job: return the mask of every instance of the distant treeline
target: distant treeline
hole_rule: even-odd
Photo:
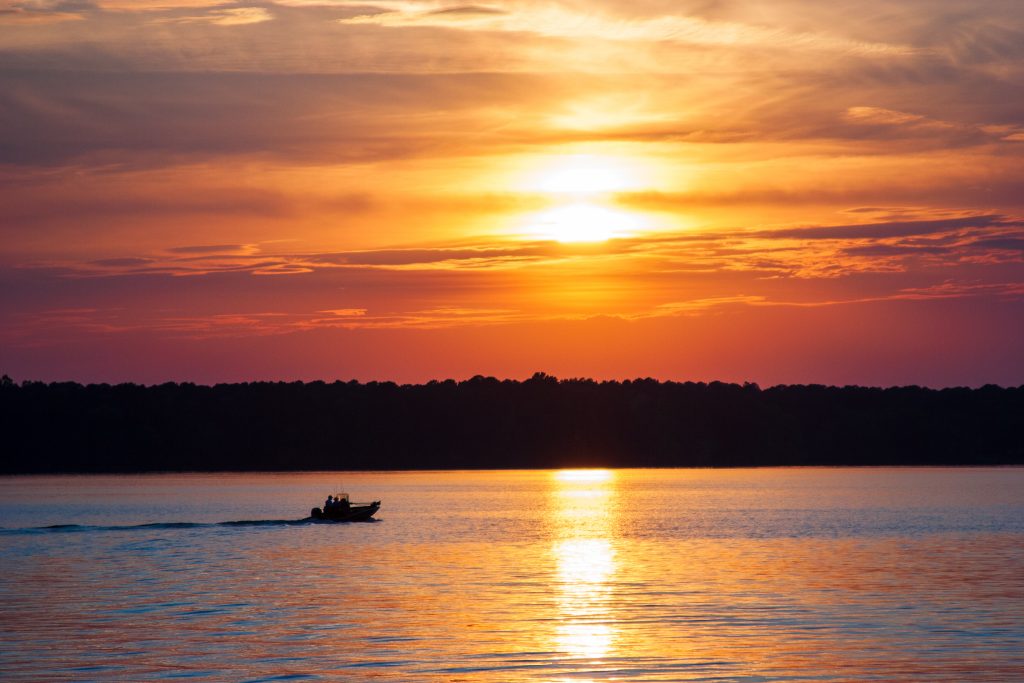
[[[753,384],[659,382],[651,379],[617,382],[554,378],[539,372],[526,382],[479,377],[464,381],[433,381],[423,385],[399,385],[389,382],[240,383],[211,386],[171,383],[155,386],[0,381],[0,424],[3,446],[2,471],[6,473],[352,469],[538,468],[581,466],[675,467],[679,466],[1024,464],[1024,387],[934,390],[920,387],[876,388],[793,385],[762,389]]]

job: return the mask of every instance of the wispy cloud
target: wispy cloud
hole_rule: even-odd
[[[207,14],[158,19],[159,22],[184,24],[195,23],[207,23],[220,26],[237,26],[260,23],[272,20],[274,17],[268,9],[260,7],[243,7],[241,8],[211,9]]]
[[[542,240],[479,241],[474,244],[425,246],[341,251],[305,252],[283,252],[270,243],[177,246],[139,256],[96,259],[83,262],[45,262],[32,267],[60,267],[79,278],[153,274],[192,276],[220,273],[283,274],[330,270],[431,271],[500,271],[576,263],[603,266],[610,258],[625,264],[630,259],[659,259],[658,266],[671,271],[682,267],[739,270],[779,270],[794,274],[811,265],[891,269],[896,258],[929,255],[950,266],[971,253],[1019,252],[1024,239],[1024,219],[997,214],[971,214],[947,218],[923,218],[919,220],[881,220],[867,223],[733,230],[696,230],[674,233],[654,233],[611,240],[602,244],[565,244]],[[922,211],[890,207],[855,209],[889,214]]]
[[[535,34],[548,37],[621,41],[669,41],[694,45],[762,45],[810,50],[836,50],[869,53],[910,54],[915,50],[906,46],[851,40],[824,33],[796,32],[737,22],[713,21],[697,17],[673,14],[651,17],[627,17],[604,14],[597,8],[583,12],[569,6],[550,3],[527,4],[508,10],[484,6],[451,6],[425,10],[418,4],[404,3],[402,8],[370,13],[340,20],[344,24],[370,24],[388,27],[440,27],[471,30],[484,30]]]
[[[868,125],[901,126],[912,128],[946,130],[956,128],[956,124],[945,121],[935,120],[921,115],[875,107],[858,106],[848,108],[846,114],[847,119],[854,122]]]
[[[879,239],[943,233],[969,228],[982,229],[992,226],[1018,228],[1024,225],[1021,221],[998,215],[989,214],[934,220],[886,221],[846,225],[820,226],[790,229],[779,229],[755,232],[751,236],[761,238],[779,238],[803,240],[838,239]]]
[[[76,280],[85,300],[93,287],[106,291],[143,286],[173,297],[175,291],[211,291],[214,306],[200,314],[81,307],[38,315],[25,313],[13,327],[27,338],[43,329],[71,328],[105,333],[143,329],[194,335],[284,334],[305,329],[418,329],[583,319],[599,315],[631,320],[678,316],[700,316],[735,307],[822,306],[972,297],[1022,297],[1024,286],[1012,276],[1024,269],[1024,221],[994,213],[934,219],[926,209],[922,220],[892,220],[855,224],[642,235],[598,245],[578,245],[539,241],[479,241],[469,244],[323,252],[288,252],[275,243],[178,246],[135,256],[25,264],[17,271],[54,280]],[[259,290],[301,293],[290,308],[273,311],[222,310],[258,277],[277,275]],[[920,208],[864,207],[851,210],[853,215],[922,215]],[[334,306],[325,297],[331,292],[345,292]],[[543,302],[532,301],[544,291],[555,298]]]
[[[22,0],[0,4],[0,24],[26,25],[35,24],[44,24],[79,20],[83,19],[82,12],[90,10],[94,7],[91,2],[70,0]]]

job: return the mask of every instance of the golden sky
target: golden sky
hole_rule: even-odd
[[[808,0],[574,0],[465,3],[405,0],[220,2],[195,0],[0,0],[0,370],[18,378],[132,381],[354,378],[411,381],[481,374],[520,378],[540,369],[561,376],[880,384],[1021,384],[1024,375],[1024,4],[999,0],[869,0],[825,3]]]

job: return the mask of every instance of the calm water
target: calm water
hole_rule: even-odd
[[[574,681],[1024,681],[1024,469],[765,469],[728,471],[670,470],[271,474],[0,478],[0,678],[7,680],[197,680]],[[358,499],[383,499],[378,522],[342,525],[292,523],[339,488]],[[219,524],[271,519],[259,524]]]

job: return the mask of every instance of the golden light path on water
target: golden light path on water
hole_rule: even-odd
[[[0,595],[17,597],[0,601],[0,657],[3,681],[150,680],[184,677],[194,681],[318,680],[414,683],[596,683],[600,681],[822,681],[998,682],[1023,680],[1024,471],[1007,468],[795,468],[752,470],[619,470],[182,474],[69,477],[0,477]],[[384,500],[378,523],[345,525],[310,524],[295,518],[337,486]]]
[[[555,634],[555,649],[571,657],[595,660],[607,657],[614,651],[617,633],[610,609],[614,597],[613,582],[618,570],[615,549],[611,538],[614,527],[616,480],[611,470],[562,470],[552,473],[555,484],[552,495],[555,509],[554,520],[559,535],[552,548],[557,568],[558,584],[558,624]]]

